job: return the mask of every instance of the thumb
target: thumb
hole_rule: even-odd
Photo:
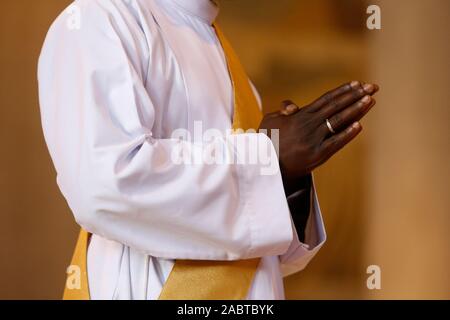
[[[294,114],[300,110],[300,109],[295,103],[290,100],[285,100],[281,102],[280,111],[281,114],[287,116]]]

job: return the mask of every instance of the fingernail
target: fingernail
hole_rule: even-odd
[[[372,84],[365,84],[363,87],[364,91],[368,92],[366,93],[371,93],[373,91],[374,87]]]
[[[365,104],[369,103],[371,101],[371,97],[369,96],[365,96],[361,101]]]
[[[361,126],[359,122],[355,122],[352,126],[353,129],[359,129],[360,127]]]
[[[296,105],[292,104],[291,104],[286,107],[286,108],[288,112],[293,112],[297,110],[298,108]]]
[[[358,81],[352,81],[350,84],[350,86],[354,89],[358,88],[360,86],[360,82]]]

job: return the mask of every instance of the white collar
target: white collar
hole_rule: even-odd
[[[171,0],[188,14],[193,15],[211,24],[214,22],[219,12],[219,6],[215,1],[211,0]]]

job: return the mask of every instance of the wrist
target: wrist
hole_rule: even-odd
[[[312,184],[312,175],[313,174],[309,173],[300,177],[292,178],[291,176],[287,175],[283,175],[283,173],[282,174],[283,184],[285,192],[287,197],[299,191],[300,190],[308,190],[311,188]],[[283,172],[283,169],[281,169],[282,171]]]

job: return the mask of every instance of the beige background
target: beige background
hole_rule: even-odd
[[[450,207],[448,191],[449,172],[450,52],[450,0],[382,0],[369,2],[380,4],[382,11],[382,31],[368,31],[365,27],[367,1],[358,0],[223,0],[220,21],[224,30],[232,41],[263,97],[266,111],[276,109],[281,99],[290,98],[303,105],[327,89],[347,80],[358,79],[378,82],[382,87],[377,107],[364,122],[364,135],[316,172],[317,184],[328,232],[328,243],[305,271],[286,279],[287,297],[294,299],[317,298],[450,298]],[[37,100],[36,75],[36,61],[47,29],[54,18],[70,2],[65,0],[15,0],[2,2],[0,13],[0,113],[1,165],[0,183],[0,298],[57,299],[61,296],[66,266],[69,262],[78,228],[56,186],[55,174],[43,140]],[[382,290],[371,291],[366,288],[366,267],[372,264],[380,265],[382,272]]]

